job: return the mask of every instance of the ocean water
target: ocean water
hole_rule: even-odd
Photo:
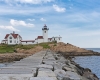
[[[100,48],[85,48],[85,49],[90,50],[97,51],[95,52],[100,52]]]
[[[100,78],[100,56],[77,56],[79,57],[75,57],[73,60],[77,63],[81,65],[79,66],[83,66],[81,67],[92,69],[90,70],[94,73]],[[92,50],[98,52],[100,52],[100,48],[85,48],[88,50]]]

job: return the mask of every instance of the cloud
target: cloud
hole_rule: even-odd
[[[20,31],[16,29],[12,26],[2,26],[4,25],[0,26],[1,29],[4,29],[14,31]]]
[[[42,18],[39,19],[42,21],[46,21],[46,19]]]
[[[35,19],[26,19],[30,21],[35,21]]]
[[[24,5],[18,6],[15,5],[11,6],[7,5],[3,4],[4,5],[0,5],[0,15],[19,15],[23,16],[24,15],[29,15],[27,16],[32,15],[33,17],[33,14],[37,14],[40,13],[45,14],[43,13],[48,13],[52,12],[52,6],[33,6],[35,5],[29,6],[31,5],[25,6]],[[13,7],[13,8],[12,9],[12,7]]]
[[[18,20],[20,21],[12,19],[10,21],[11,25],[16,26],[21,26],[30,27],[34,27],[34,24],[28,23],[24,22],[26,21]]]
[[[50,2],[55,1],[53,0],[4,0],[5,2],[10,4],[11,3],[17,3],[15,2],[20,3],[24,4],[23,3],[27,4],[25,3],[32,4],[38,4]]]
[[[58,5],[53,5],[54,10],[58,12],[65,12],[66,10],[66,8],[59,7]]]

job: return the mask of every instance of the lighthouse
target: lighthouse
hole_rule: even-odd
[[[43,33],[43,42],[48,42],[48,32],[49,28],[47,28],[46,23],[42,29]]]

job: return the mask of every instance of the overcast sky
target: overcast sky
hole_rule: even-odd
[[[58,36],[62,36],[62,41],[66,43],[70,43],[80,47],[91,48],[96,47],[100,48],[100,0],[0,0],[0,42],[3,38],[4,40],[5,35],[13,32],[14,31],[22,36],[23,40],[34,40],[37,36],[41,36],[42,34],[42,28],[44,25],[45,24],[48,26],[49,30],[49,37]]]

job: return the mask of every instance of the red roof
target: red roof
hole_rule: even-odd
[[[23,42],[36,42],[33,40],[23,40],[25,41],[20,41]]]
[[[10,35],[8,34],[6,34],[5,39]]]
[[[11,34],[14,38],[17,38],[18,34]],[[10,34],[6,34],[5,39],[7,39],[7,38]],[[21,37],[20,34],[19,36]]]
[[[38,36],[37,39],[43,39],[43,36]]]
[[[11,35],[15,38],[17,38],[18,34],[13,34]]]

